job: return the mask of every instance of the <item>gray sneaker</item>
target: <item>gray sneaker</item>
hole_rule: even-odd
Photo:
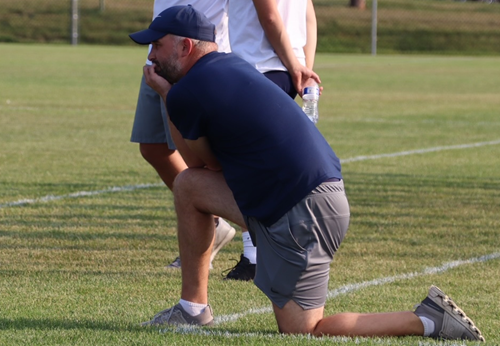
[[[447,339],[458,340],[456,339],[485,341],[485,339],[480,331],[475,325],[473,321],[454,303],[452,299],[448,296],[436,286],[431,286],[428,295],[421,303],[416,305],[416,309],[414,313],[418,316],[422,316],[432,320],[435,324],[435,331],[429,336],[438,339]]]
[[[181,261],[179,256],[175,258],[173,262],[163,268],[167,269],[180,269],[181,267]],[[209,269],[213,269],[212,263],[210,263],[210,265]]]
[[[178,325],[189,325],[208,326],[213,324],[213,312],[209,304],[202,313],[196,316],[192,316],[185,311],[180,304],[178,304],[170,308],[162,311],[155,315],[151,321],[141,323],[141,326],[155,326]]]
[[[165,269],[180,269],[181,267],[181,262],[180,257],[176,257],[174,261],[165,267]]]
[[[232,240],[236,232],[234,228],[227,222],[223,218],[218,218],[218,220],[215,231],[215,238],[213,247],[210,259],[210,269],[213,269],[212,262],[215,257],[222,247],[226,244]],[[165,267],[165,269],[181,269],[181,261],[179,256],[174,261]]]

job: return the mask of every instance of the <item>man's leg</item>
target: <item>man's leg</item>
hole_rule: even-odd
[[[186,168],[184,161],[178,151],[177,151],[169,130],[166,109],[162,99],[153,89],[146,84],[144,75],[142,76],[140,84],[139,91],[131,137],[131,141],[135,143],[139,143],[139,149],[143,157],[157,172],[164,183],[171,189],[176,175]]]
[[[166,143],[162,144],[150,144],[140,143],[140,149],[141,153],[144,158],[156,171],[162,180],[172,192],[173,189],[174,181],[178,174],[187,168],[185,162],[177,150],[171,150]],[[218,217],[216,217],[215,222],[218,226],[217,239],[218,241],[216,246],[211,254],[211,262],[215,257],[221,248],[230,241],[234,236],[235,232],[234,228]],[[177,258],[173,263],[165,268],[180,268],[182,261]]]
[[[273,307],[280,332],[293,334],[298,333],[302,334],[307,333],[318,336],[326,335],[331,336],[350,336],[373,337],[392,336],[423,335],[424,331],[423,325],[419,318],[411,311],[385,313],[362,314],[358,313],[343,313],[332,315],[327,317],[323,317],[323,307],[310,310],[304,310],[297,304],[293,301],[289,301],[281,310],[275,304]]]
[[[216,172],[200,168],[188,168],[177,176],[174,183],[175,187],[174,192],[175,205],[178,218],[178,237],[181,260],[182,284],[181,299],[178,304],[155,315],[153,319],[141,325],[146,326],[180,324],[209,325],[213,323],[213,314],[208,302],[208,281],[210,261],[210,256],[214,240],[214,229],[213,214],[219,215],[245,228],[245,222],[230,190],[221,172]]]
[[[173,184],[175,177],[187,167],[179,152],[176,150],[169,149],[168,144],[164,143],[159,143],[155,144],[151,143],[140,143],[140,151],[143,157],[156,171],[162,180],[171,191],[173,188]]]
[[[145,82],[144,76],[142,76],[131,138],[132,142],[139,143],[139,148],[143,157],[156,171],[162,180],[171,191],[175,177],[187,167],[186,160],[192,159],[189,154],[181,151],[183,142],[182,138],[174,126],[168,127],[171,123],[168,117],[165,106],[160,96],[150,87]],[[221,226],[217,228],[217,232],[219,241],[211,257],[215,257],[218,251],[234,237],[235,230],[225,222],[220,222]],[[181,264],[178,257],[166,268],[179,268]],[[176,150],[175,141],[180,138],[181,149]]]
[[[392,336],[409,336],[413,335],[429,337],[439,339],[486,341],[481,332],[474,323],[457,305],[454,301],[436,286],[431,286],[427,297],[419,304],[414,312],[409,311],[382,313],[370,313],[366,314],[354,313],[342,313],[323,317],[323,307],[310,310],[303,310],[295,301],[290,301],[281,309],[274,304],[273,307],[280,331],[286,333],[309,333],[313,335],[377,337]]]
[[[174,197],[176,210],[178,218],[178,237],[182,267],[182,288],[181,299],[195,303],[207,304],[208,277],[210,261],[210,256],[214,238],[214,229],[213,214],[218,215],[245,228],[243,217],[221,172],[216,172],[206,169],[188,168],[178,175],[175,181]]]

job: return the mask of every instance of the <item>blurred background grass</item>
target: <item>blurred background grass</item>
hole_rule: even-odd
[[[477,1],[433,0],[379,0],[378,5],[378,53],[399,53],[472,54],[500,54],[500,3],[496,2],[489,4]],[[71,43],[71,1],[49,0],[3,0],[0,4],[0,42]],[[79,42],[83,44],[122,45],[133,45],[127,34],[146,28],[151,21],[153,4],[153,0],[79,0]],[[372,0],[367,0],[365,10],[349,7],[350,0],[314,0],[318,22],[318,52],[355,53],[371,53],[371,16]]]

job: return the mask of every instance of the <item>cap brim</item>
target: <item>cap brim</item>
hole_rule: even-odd
[[[149,29],[146,29],[135,33],[129,34],[129,37],[135,42],[142,45],[146,45],[151,43],[152,42],[161,39],[164,35],[165,37],[166,33],[153,30]]]

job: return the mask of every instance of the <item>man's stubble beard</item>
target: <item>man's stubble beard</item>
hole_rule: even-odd
[[[162,61],[155,61],[155,64],[160,68],[157,74],[164,78],[171,84],[173,84],[179,81],[181,76],[181,65],[178,59],[178,54],[173,53],[170,57]]]

